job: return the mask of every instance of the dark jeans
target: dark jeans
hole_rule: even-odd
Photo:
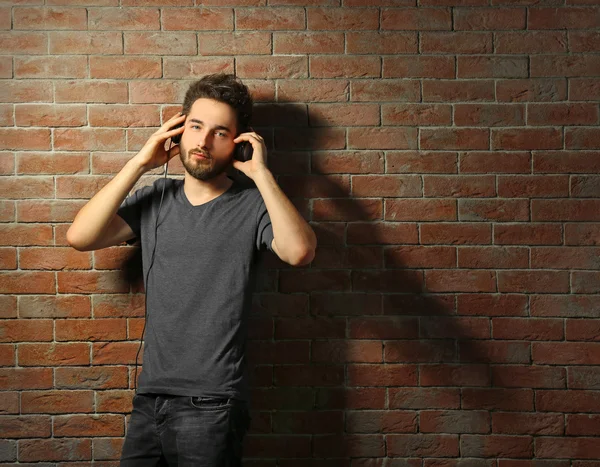
[[[236,467],[241,465],[243,438],[249,426],[250,418],[246,402],[229,399],[222,399],[152,394],[136,394],[133,399],[133,408],[122,450],[120,467],[176,466],[183,467]]]

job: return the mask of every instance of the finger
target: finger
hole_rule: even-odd
[[[181,146],[177,145],[169,149],[168,154],[168,158],[169,160],[174,157],[180,154],[180,147]]]
[[[175,116],[166,121],[162,126],[161,126],[159,131],[165,131],[172,127],[175,124],[185,120],[186,116],[187,115],[175,115]]]

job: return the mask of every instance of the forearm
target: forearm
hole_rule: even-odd
[[[116,176],[95,195],[90,199],[78,213],[72,223],[67,233],[67,241],[74,247],[78,249],[87,249],[96,244],[105,232],[116,214],[119,207],[128,194],[145,170],[138,162],[132,158]]]
[[[316,237],[311,227],[300,214],[278,185],[270,171],[265,169],[258,175],[254,179],[264,201],[271,220],[278,255],[285,261],[291,264],[298,265],[306,264],[313,260],[316,245]]]

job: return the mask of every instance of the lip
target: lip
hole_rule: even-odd
[[[201,153],[192,153],[191,155],[199,159],[204,160],[209,160],[209,157],[208,157]]]

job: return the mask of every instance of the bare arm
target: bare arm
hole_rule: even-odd
[[[272,223],[274,238],[272,245],[273,249],[280,259],[292,265],[298,266],[308,264],[313,260],[317,243],[315,234],[310,226],[304,219],[279,187],[271,173],[266,166],[266,149],[263,138],[253,132],[240,134],[233,142],[249,141],[254,149],[252,159],[246,162],[234,161],[234,168],[242,171],[254,181],[263,198]]]
[[[178,114],[169,120],[156,132],[150,137],[145,145],[106,186],[90,199],[78,213],[67,232],[67,241],[74,248],[81,251],[95,250],[119,244],[134,237],[134,233],[126,222],[116,214],[119,207],[135,184],[144,173],[167,162],[171,158],[179,153],[179,146],[174,146],[168,153],[164,148],[165,139],[183,131],[183,127],[170,131],[166,131],[172,126],[183,121],[185,117]]]

